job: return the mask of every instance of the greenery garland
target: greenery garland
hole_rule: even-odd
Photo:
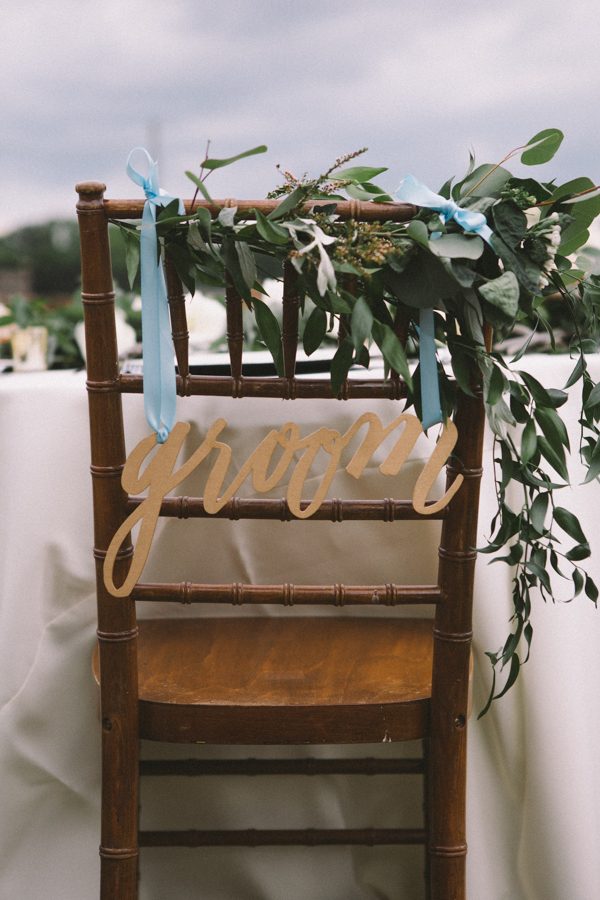
[[[588,228],[600,211],[600,189],[585,177],[561,185],[513,176],[503,165],[518,153],[523,164],[534,165],[550,161],[564,137],[558,129],[546,129],[496,163],[476,166],[472,155],[467,173],[459,182],[447,181],[439,192],[463,208],[483,213],[493,233],[489,243],[466,233],[452,220],[446,223],[435,211],[422,209],[410,223],[341,221],[336,214],[336,202],[350,198],[385,203],[394,199],[372,181],[387,169],[347,164],[366,151],[361,150],[338,159],[326,172],[313,180],[283,172],[283,184],[269,195],[281,201],[267,217],[256,210],[241,217],[235,208],[223,208],[214,219],[204,205],[189,215],[179,216],[177,200],[158,212],[157,229],[161,251],[170,255],[185,286],[193,295],[197,283],[222,288],[228,276],[255,317],[257,329],[282,375],[281,331],[277,318],[263,298],[262,280],[281,272],[286,260],[296,268],[303,324],[303,348],[309,356],[327,340],[336,319],[344,319],[343,335],[331,362],[332,392],[337,394],[352,365],[369,366],[369,346],[377,345],[387,367],[400,372],[408,386],[408,402],[420,416],[419,369],[411,373],[404,347],[395,335],[395,322],[403,318],[411,347],[418,347],[418,311],[425,306],[435,308],[436,339],[450,354],[453,380],[438,363],[444,417],[452,413],[457,389],[471,394],[472,360],[481,373],[487,418],[493,433],[497,506],[488,545],[479,549],[513,568],[511,632],[499,651],[487,653],[493,669],[493,683],[485,710],[511,687],[528,656],[532,637],[532,596],[538,591],[545,601],[557,599],[556,578],[572,582],[571,599],[583,593],[596,605],[599,589],[580,563],[590,556],[590,546],[576,516],[556,502],[556,492],[568,483],[567,457],[571,451],[570,437],[559,412],[571,387],[581,386],[579,455],[587,470],[586,484],[600,476],[600,388],[587,372],[586,353],[596,349],[600,314],[600,276],[587,274],[569,259],[589,238]],[[554,348],[554,335],[549,321],[547,298],[559,296],[574,321],[569,349],[576,362],[564,390],[548,388],[517,366],[537,330],[545,329]],[[530,326],[529,337],[510,361],[485,346],[483,322],[492,324],[497,339],[509,336],[524,323]],[[187,173],[206,202],[212,202],[205,183],[210,171],[267,149],[261,145],[229,159],[204,158],[199,174]],[[117,222],[125,237],[130,280],[136,275],[139,251],[139,225]],[[330,201],[306,213],[306,204],[315,199]],[[515,483],[519,487],[517,504],[508,492]],[[500,672],[505,680],[497,689],[496,682]],[[350,277],[352,290],[343,287]],[[518,439],[514,426],[522,426]]]

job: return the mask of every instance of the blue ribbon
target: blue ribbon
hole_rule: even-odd
[[[444,224],[452,219],[466,232],[475,233],[488,243],[493,233],[487,224],[485,216],[480,212],[460,208],[456,202],[433,192],[411,175],[407,175],[402,181],[394,196],[396,200],[436,211]],[[419,355],[421,390],[422,422],[424,430],[442,421],[442,417],[434,335],[434,314],[432,308],[421,308],[419,322]],[[440,232],[432,234],[433,239],[440,236]]]
[[[127,174],[138,185],[143,188],[146,198],[142,218],[140,241],[140,254],[142,309],[142,343],[144,367],[143,376],[145,414],[149,425],[156,433],[158,442],[163,443],[167,438],[174,423],[176,410],[176,385],[174,356],[167,296],[161,259],[157,247],[156,218],[157,208],[166,205],[174,199],[158,187],[158,165],[144,148],[139,147],[132,150],[127,161]],[[133,167],[131,160],[135,153],[143,154],[148,166],[148,175],[144,176]]]

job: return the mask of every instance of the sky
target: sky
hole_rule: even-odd
[[[124,173],[128,153],[134,146],[144,145],[159,162],[161,185],[172,195],[189,196],[194,192],[184,170],[197,170],[209,139],[211,156],[226,157],[258,144],[268,144],[269,152],[213,173],[206,184],[213,196],[259,198],[280,182],[276,164],[297,174],[317,175],[342,154],[368,145],[363,163],[390,168],[377,182],[390,191],[410,172],[436,190],[449,177],[463,175],[472,149],[478,162],[495,162],[545,128],[561,128],[566,138],[554,160],[534,170],[511,163],[511,171],[563,182],[584,174],[599,184],[600,8],[596,0],[506,0],[501,3],[379,0],[82,0],[25,0],[4,5],[2,16],[0,170],[0,235],[27,223],[74,216],[74,183],[94,179],[108,184],[107,196],[134,197],[141,194]]]

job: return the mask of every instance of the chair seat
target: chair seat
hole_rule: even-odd
[[[165,619],[139,621],[138,653],[140,737],[163,741],[256,744],[340,743],[396,741],[420,738],[427,734],[432,664],[432,620],[404,619],[257,617],[242,619]],[[94,666],[97,675],[97,653]]]

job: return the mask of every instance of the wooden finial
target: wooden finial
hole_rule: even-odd
[[[90,181],[78,183],[74,188],[79,195],[79,201],[77,204],[77,209],[82,210],[99,207],[103,204],[104,192],[107,186],[101,182]]]

